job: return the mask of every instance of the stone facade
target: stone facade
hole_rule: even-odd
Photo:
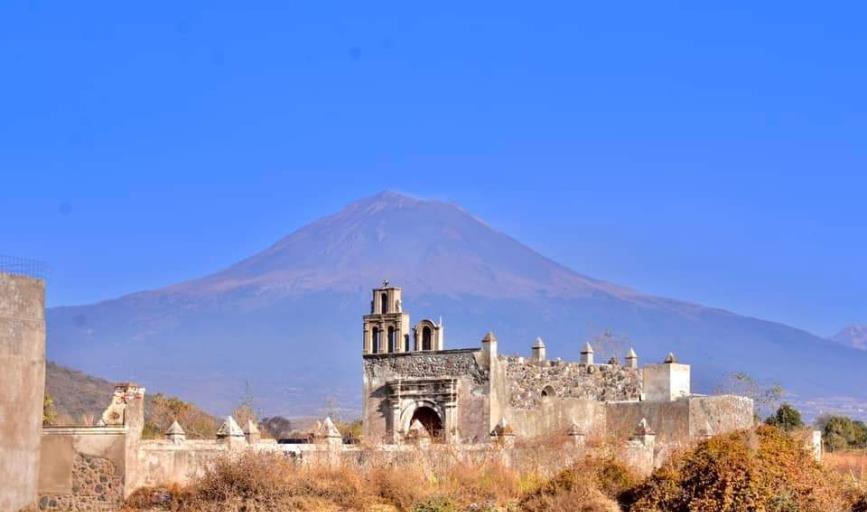
[[[627,442],[645,463],[650,452],[653,463],[660,463],[664,454],[677,447],[708,436],[753,426],[753,405],[751,399],[734,396],[696,396],[690,390],[690,365],[679,363],[672,353],[661,363],[640,367],[635,351],[630,348],[621,362],[615,359],[603,364],[595,363],[593,348],[587,343],[581,348],[579,362],[547,360],[544,342],[537,338],[532,345],[529,358],[498,355],[496,336],[488,332],[478,348],[451,350],[416,350],[374,353],[369,350],[369,334],[366,327],[363,346],[363,414],[365,439],[373,444],[399,445],[419,437],[409,428],[417,422],[423,425],[434,443],[468,444],[489,442],[492,436],[500,442],[505,438],[497,434],[496,429],[508,424],[509,436],[520,438],[567,435],[579,439],[595,438]],[[640,443],[633,439],[635,427],[640,424],[653,434],[653,443],[644,436]],[[394,288],[373,289],[374,305],[379,297],[390,297]],[[372,312],[364,317],[366,326],[379,319],[375,305]]]
[[[505,366],[510,391],[509,404],[514,409],[530,409],[540,406],[543,401],[550,398],[572,398],[602,401],[639,400],[642,385],[641,373],[638,369],[612,364],[588,365],[575,362],[534,360],[525,361],[522,357],[512,356],[499,359]]]

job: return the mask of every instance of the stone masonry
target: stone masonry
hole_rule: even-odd
[[[388,305],[388,297],[401,297],[400,289],[392,286],[374,289],[371,312],[364,316],[363,356],[364,394],[363,414],[365,438],[368,442],[398,445],[416,439],[418,425],[424,426],[434,443],[463,444],[488,442],[491,436],[498,437],[496,429],[508,424],[510,435],[521,438],[567,435],[582,439],[590,437],[629,441],[637,424],[652,435],[631,446],[654,444],[654,454],[666,453],[674,448],[708,436],[753,426],[752,400],[736,396],[698,396],[690,392],[690,366],[677,361],[673,353],[660,363],[639,367],[637,354],[630,348],[621,362],[615,359],[605,364],[594,363],[593,347],[585,343],[579,361],[547,360],[544,342],[537,338],[532,345],[529,357],[498,355],[496,336],[488,332],[478,348],[444,350],[440,332],[439,350],[422,350],[375,343],[377,350],[371,350],[370,325],[386,324],[391,319],[379,313],[397,307]],[[406,310],[399,311],[408,318]]]

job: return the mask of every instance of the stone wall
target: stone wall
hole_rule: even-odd
[[[488,371],[479,365],[475,357],[476,349],[461,349],[435,352],[415,352],[399,354],[365,355],[364,360],[364,367],[365,377],[372,379],[400,376],[404,378],[423,378],[453,376],[466,376],[479,385],[488,382]]]
[[[39,480],[39,510],[57,510],[77,512],[102,512],[118,510],[123,500],[128,469],[126,448],[127,430],[123,427],[46,427],[43,433],[42,450]]]
[[[753,427],[753,401],[745,397],[722,395],[724,396],[696,396],[683,398],[669,402],[626,402],[605,404],[606,414],[606,436],[612,440],[630,439],[637,423],[645,419],[650,430],[655,433],[656,442],[655,461],[657,465],[664,461],[674,450],[713,435]]]
[[[683,399],[671,402],[618,402],[606,404],[606,436],[613,440],[622,440],[629,439],[632,435],[636,426],[642,419],[646,420],[650,430],[657,434],[656,441],[662,444],[668,444],[689,439],[689,399]]]
[[[507,408],[506,416],[516,435],[530,438],[544,436],[561,436],[567,433],[574,423],[577,427],[579,432],[587,438],[603,436],[606,418],[604,403],[593,400],[573,398],[560,398],[554,397],[545,399],[535,408]]]
[[[135,482],[131,484],[135,488],[146,486],[171,485],[171,484],[184,485],[204,474],[205,470],[209,467],[219,458],[225,456],[230,452],[227,444],[210,441],[191,440],[178,444],[165,441],[146,441],[142,442],[138,451],[138,473]]]
[[[689,434],[692,439],[699,439],[741,429],[752,428],[754,421],[754,407],[753,400],[746,397],[730,395],[718,395],[716,396],[696,396],[689,399],[690,418],[689,429]]]
[[[544,361],[538,362],[514,356],[500,358],[506,365],[506,375],[509,398],[509,406],[515,409],[531,409],[541,406],[543,391],[547,388],[550,397],[583,399],[601,401],[613,401],[638,400],[641,392],[641,370],[612,364],[598,364],[590,365],[574,362],[556,361]]]
[[[122,473],[111,460],[107,458],[87,455],[78,453],[74,457],[71,475],[71,488],[69,493],[41,496],[39,502],[39,510],[71,512],[113,512],[119,510],[123,500],[123,482]]]
[[[45,372],[44,281],[0,272],[0,511],[15,511],[36,503],[38,479]]]
[[[396,354],[364,355],[363,360],[363,378],[364,382],[362,411],[365,438],[373,444],[394,442],[395,437],[392,433],[404,430],[409,424],[395,424],[395,415],[403,422],[412,415],[412,409],[422,404],[418,400],[401,398],[397,406],[393,403],[394,397],[389,398],[389,386],[399,381],[432,381],[449,379],[454,381],[455,403],[460,405],[446,413],[444,403],[429,404],[441,415],[454,414],[453,422],[454,432],[447,432],[453,440],[461,442],[486,442],[490,431],[490,368],[482,363],[480,350],[464,349],[433,352],[415,352]],[[441,418],[448,429],[446,418]]]

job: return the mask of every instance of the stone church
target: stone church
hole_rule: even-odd
[[[750,398],[729,395],[707,396],[690,392],[690,365],[678,362],[672,354],[660,363],[640,366],[637,355],[631,348],[622,361],[615,359],[602,363],[595,361],[593,348],[585,343],[578,361],[548,360],[543,340],[536,338],[527,357],[499,355],[496,336],[489,331],[475,348],[445,349],[443,324],[426,318],[413,326],[402,304],[401,289],[385,283],[372,291],[371,312],[363,317],[363,416],[365,440],[383,444],[402,444],[420,424],[432,438],[442,443],[469,444],[489,442],[492,436],[505,433],[518,439],[567,434],[589,439],[628,439],[640,423],[656,436],[657,446],[673,446],[732,430],[753,426],[753,404]]]

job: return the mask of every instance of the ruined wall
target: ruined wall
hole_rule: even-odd
[[[610,439],[619,440],[630,439],[641,419],[646,419],[650,430],[656,433],[656,439],[657,443],[669,444],[689,439],[689,418],[690,408],[689,399],[682,399],[672,402],[616,402],[606,404],[606,434]]]
[[[416,352],[397,354],[365,355],[363,359],[363,407],[364,433],[367,440],[374,443],[387,443],[391,441],[387,434],[392,427],[391,412],[386,386],[388,382],[400,379],[424,379],[457,378],[457,392],[456,425],[461,442],[486,442],[489,432],[489,399],[490,387],[489,370],[479,364],[478,350],[466,349],[434,352]]]
[[[754,420],[754,407],[753,400],[746,397],[730,395],[692,397],[689,399],[690,417],[689,431],[690,437],[696,439],[720,434],[737,430],[752,428]]]
[[[78,512],[104,512],[118,510],[124,498],[125,475],[127,470],[126,431],[123,427],[46,427],[43,433],[39,482],[39,509]]]
[[[659,465],[676,449],[713,435],[753,427],[753,401],[745,397],[725,395],[723,396],[696,396],[684,398],[669,402],[626,402],[605,404],[606,410],[606,435],[613,440],[629,439],[639,421],[646,419],[648,427],[655,435],[656,446],[654,456],[655,465]]]
[[[567,434],[573,423],[578,426],[578,431],[587,438],[604,435],[606,416],[604,403],[593,400],[573,398],[559,398],[555,397],[544,399],[533,409],[507,407],[506,416],[516,435],[523,437],[556,436]]]
[[[0,272],[0,511],[14,511],[36,503],[37,493],[45,371],[44,281]]]
[[[229,453],[228,445],[210,441],[191,441],[179,445],[166,441],[145,441],[141,443],[137,456],[137,476],[132,486],[136,488],[146,486],[170,485],[172,484],[183,485],[204,474],[205,470],[209,467],[219,458]]]
[[[513,409],[531,409],[539,406],[542,401],[542,391],[549,386],[555,397],[608,401],[638,400],[641,392],[641,370],[618,365],[604,364],[588,365],[574,362],[558,361],[544,361],[538,362],[514,356],[500,358],[506,365],[506,375],[509,397],[509,406]]]

